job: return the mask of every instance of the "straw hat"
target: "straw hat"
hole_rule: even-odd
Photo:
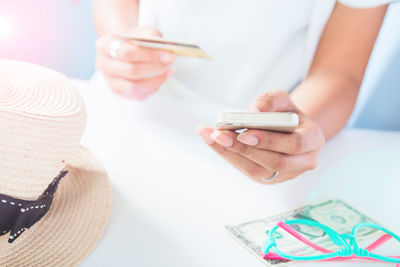
[[[60,183],[47,213],[31,227],[23,228],[14,235],[3,230],[0,234],[0,266],[74,266],[82,262],[93,249],[104,231],[110,212],[111,195],[107,174],[101,165],[88,150],[79,145],[85,126],[86,111],[82,100],[69,80],[61,74],[32,64],[0,59],[0,222],[5,218],[2,208],[14,208],[20,205],[17,209],[28,216],[28,208],[21,204],[38,199],[52,183],[62,170],[68,170],[67,174]],[[43,204],[31,207],[35,212],[45,208]],[[15,201],[2,201],[1,196],[15,198]]]

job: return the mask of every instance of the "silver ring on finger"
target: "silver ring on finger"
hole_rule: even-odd
[[[275,171],[271,177],[267,178],[262,178],[262,181],[265,182],[270,183],[275,181],[278,177],[280,173],[279,171]]]
[[[122,40],[120,39],[116,39],[111,42],[109,50],[109,54],[112,58],[116,59],[118,56],[118,50],[119,50],[122,43]]]

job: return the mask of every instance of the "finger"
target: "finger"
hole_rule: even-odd
[[[207,144],[218,154],[231,164],[237,169],[253,179],[263,177],[265,170],[263,167],[253,162],[239,154],[231,151],[228,149],[214,142],[210,136],[214,129],[209,127],[202,127],[197,129],[198,133]]]
[[[272,172],[271,171],[269,176],[262,177],[257,180],[259,180],[258,182],[263,184],[270,185],[281,183],[291,180],[298,177],[299,176],[305,172],[299,172],[281,173],[279,173],[277,178],[272,180],[269,179],[275,174]],[[266,175],[268,175],[267,173]]]
[[[145,92],[135,92],[134,87],[135,89],[135,86],[133,82],[128,80],[116,77],[105,77],[110,87],[113,92],[120,96],[137,100],[144,100],[146,95]]]
[[[290,155],[295,155],[307,153],[318,149],[323,145],[324,139],[319,131],[310,126],[303,124],[292,134],[274,132],[259,130],[248,130],[237,136],[237,140],[242,143],[256,148],[273,151]]]
[[[121,43],[117,51],[117,59],[128,62],[156,62],[166,64],[172,63],[174,59],[174,55],[171,53],[166,51],[149,48],[141,47],[134,44],[124,39],[114,36],[109,35],[101,38],[96,42],[96,49],[99,53],[104,55],[110,58],[110,48],[113,42],[117,40],[121,40]]]
[[[237,169],[258,183],[270,185],[278,183],[295,178],[303,172],[296,172],[284,173],[280,174],[276,180],[272,181],[264,180],[273,176],[274,172],[263,167],[246,158],[235,152],[231,151],[224,147],[213,141],[210,136],[213,131],[213,128],[207,127],[202,127],[197,130],[199,134],[206,143],[217,153]]]
[[[141,81],[132,81],[116,77],[108,76],[106,78],[112,90],[119,95],[125,97],[141,101],[145,99],[157,91],[160,86],[170,75],[169,69],[167,72],[155,78],[150,79]]]
[[[152,48],[141,47],[127,41],[123,41],[118,52],[120,59],[129,62],[155,62],[165,64],[170,64],[174,61],[175,57],[171,52],[169,52]]]
[[[237,135],[233,131],[215,131],[210,137],[219,144],[232,151],[240,154],[250,160],[272,171],[287,172],[294,172],[310,170],[316,167],[317,159],[317,152],[313,152],[292,156],[272,151],[260,149],[246,145],[236,140]]]
[[[165,72],[167,68],[165,64],[157,63],[133,63],[116,60],[103,56],[98,56],[96,60],[96,68],[100,70],[104,73],[113,76],[123,78],[130,80],[137,80],[148,79],[160,75]]]
[[[296,112],[298,111],[297,107],[293,103],[289,95],[286,91],[275,89],[261,95],[256,98],[251,105],[247,111],[260,112]]]

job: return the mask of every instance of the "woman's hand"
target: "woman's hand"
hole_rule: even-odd
[[[112,90],[116,93],[122,96],[138,100],[143,100],[158,90],[158,89],[172,74],[172,70],[168,69],[169,65],[173,62],[174,58],[173,54],[169,52],[137,46],[124,40],[119,35],[106,35],[99,38],[96,44],[97,55],[96,62],[96,68],[102,71]],[[145,36],[162,36],[157,30],[149,28],[137,27],[132,33],[136,35]],[[119,41],[118,40],[122,41],[112,56],[110,52],[112,45]]]
[[[290,97],[285,91],[279,90],[273,90],[258,97],[248,111],[273,112],[296,112],[299,116],[299,126],[293,134],[280,133],[261,130],[248,130],[240,134],[228,130],[216,131],[210,127],[202,127],[198,129],[199,134],[210,147],[235,167],[257,182],[268,184],[281,182],[295,178],[304,172],[312,169],[316,167],[319,152],[325,141],[324,136],[317,124],[300,111],[293,103]],[[274,175],[274,172],[279,172],[277,179],[272,182],[265,181]]]

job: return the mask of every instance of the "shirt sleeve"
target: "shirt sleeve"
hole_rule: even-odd
[[[339,0],[337,1],[344,5],[356,8],[369,8],[376,7],[381,5],[390,4],[388,3],[399,1],[397,0]]]

